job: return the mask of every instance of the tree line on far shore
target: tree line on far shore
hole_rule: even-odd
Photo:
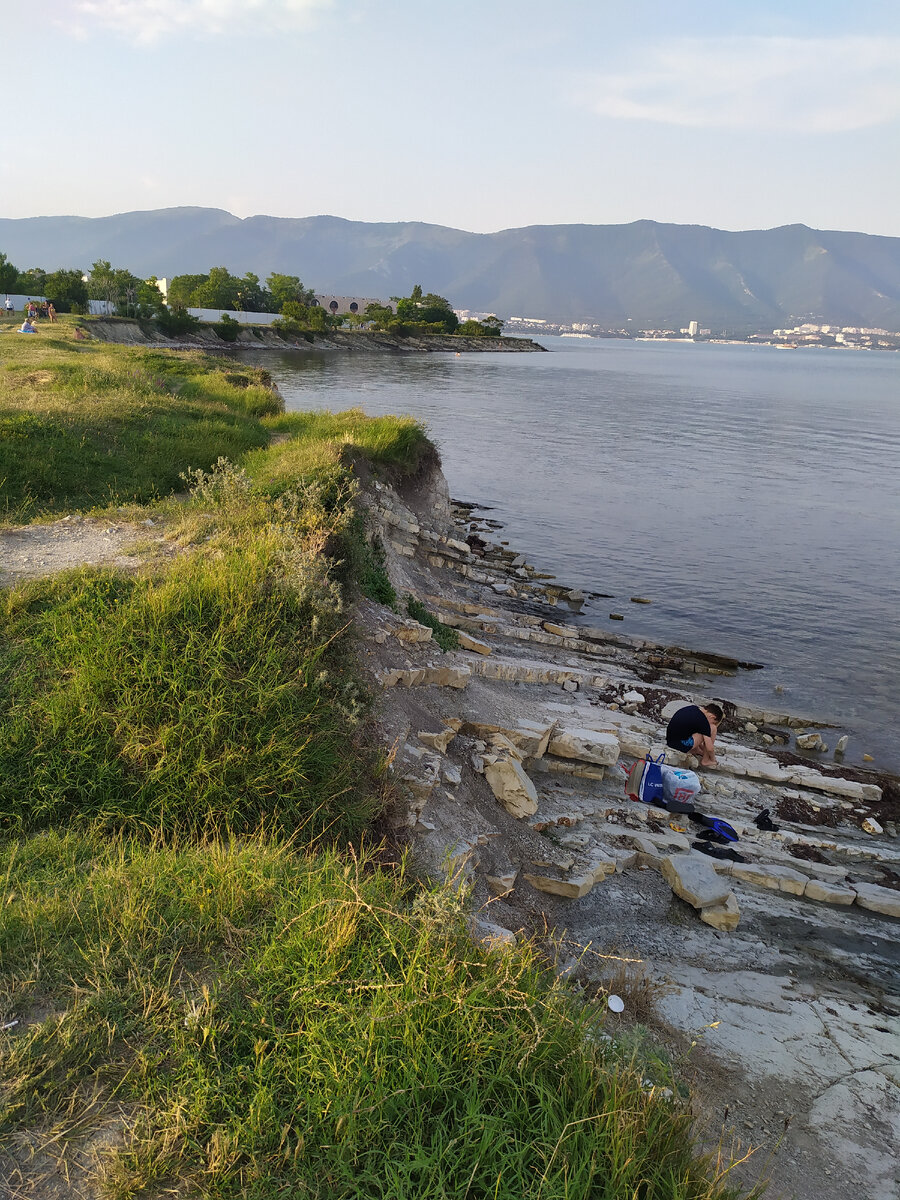
[[[448,300],[434,293],[424,293],[418,283],[408,297],[391,297],[392,305],[370,303],[363,313],[333,314],[318,305],[314,293],[295,276],[274,272],[263,282],[252,271],[239,278],[224,267],[214,267],[206,274],[184,274],[169,280],[165,303],[155,275],[145,281],[103,259],[95,262],[88,276],[78,269],[59,269],[50,273],[39,267],[21,271],[0,251],[0,292],[47,297],[60,312],[87,313],[89,300],[104,300],[117,315],[156,320],[169,333],[185,332],[199,322],[187,310],[197,308],[278,314],[277,328],[286,333],[325,331],[342,325],[365,326],[400,336],[456,333],[467,336],[500,336],[504,321],[493,315],[481,321],[470,319],[461,323]],[[238,331],[238,321],[225,315],[216,328],[226,340],[233,340]]]

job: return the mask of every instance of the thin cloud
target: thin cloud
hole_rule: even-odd
[[[838,132],[857,130],[888,122],[900,116],[900,37],[799,38],[754,36],[726,38],[682,38],[648,49],[633,70],[594,74],[578,92],[575,100],[600,116],[692,127],[766,131]]]
[[[213,36],[231,34],[285,32],[307,26],[312,16],[331,5],[332,0],[76,0],[69,13],[67,24],[73,34],[83,38],[98,30],[107,30],[139,43],[151,43],[183,33]]]

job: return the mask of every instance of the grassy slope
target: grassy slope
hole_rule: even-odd
[[[691,1153],[687,1118],[594,1037],[601,1017],[537,971],[529,951],[490,961],[464,938],[462,905],[452,892],[433,892],[357,853],[308,850],[313,841],[358,839],[378,803],[379,760],[361,735],[364,700],[351,668],[334,556],[360,557],[346,449],[409,470],[429,448],[414,423],[350,414],[250,415],[254,393],[193,356],[169,356],[159,374],[169,381],[162,410],[126,381],[146,366],[146,353],[118,350],[108,361],[92,427],[91,391],[74,399],[63,366],[81,349],[20,344],[0,396],[0,421],[28,415],[38,428],[77,407],[94,455],[111,429],[121,441],[116,497],[178,488],[172,467],[209,467],[239,428],[248,473],[226,466],[193,475],[193,499],[160,505],[170,535],[184,551],[170,566],[123,578],[109,571],[80,571],[20,587],[4,595],[0,683],[0,813],[7,823],[0,851],[0,1021],[27,1018],[0,1039],[0,1137],[27,1179],[26,1145],[78,1146],[98,1124],[124,1131],[120,1145],[87,1170],[88,1182],[110,1197],[143,1195],[381,1197],[629,1197],[692,1200],[726,1195]],[[74,455],[45,477],[44,505],[66,507],[74,496],[94,497],[92,479]],[[142,451],[158,433],[168,449],[155,480]],[[51,376],[23,410],[20,381],[39,370]],[[201,454],[181,434],[202,425],[207,431]],[[272,429],[292,438],[261,451]]]

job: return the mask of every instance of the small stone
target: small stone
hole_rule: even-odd
[[[799,734],[796,738],[796,743],[798,748],[811,751],[823,751],[828,749],[818,732],[813,733]]]
[[[562,686],[564,691],[571,693],[577,692],[579,688],[579,684],[576,680],[568,679],[563,682]]]
[[[873,756],[865,752],[862,757],[864,762],[873,762],[875,761]]]
[[[502,895],[512,891],[515,885],[518,874],[517,869],[512,871],[495,875],[486,875],[485,878],[490,890],[496,895]]]
[[[625,703],[634,704],[641,704],[645,702],[645,696],[636,690],[632,690],[627,692],[626,692],[622,698]]]
[[[738,925],[740,918],[740,910],[734,894],[730,892],[724,901],[720,904],[700,909],[700,920],[722,932],[732,932]]]
[[[638,596],[633,596],[629,598],[632,603],[647,605],[653,602],[649,599],[644,597]]]
[[[861,828],[866,832],[872,835],[878,835],[884,833],[883,828],[879,822],[873,817],[867,817],[861,824]]]
[[[625,619],[623,614],[615,613],[611,612],[609,615],[609,620],[622,621]]]
[[[766,733],[761,735],[764,742],[768,744],[773,744],[775,739],[770,735]]]
[[[758,726],[752,722],[749,721],[744,724],[744,730],[749,733],[758,733]]]
[[[846,751],[849,741],[849,735],[844,735],[839,738],[835,746],[835,750],[834,751],[835,755],[843,755]]]

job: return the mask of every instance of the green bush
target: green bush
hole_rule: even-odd
[[[236,341],[241,331],[241,325],[237,320],[229,316],[228,313],[223,313],[221,319],[212,325],[213,330],[220,339],[227,342],[232,342]]]
[[[173,337],[196,330],[200,324],[199,319],[182,307],[173,306],[171,307],[161,307],[156,314],[156,321],[159,328],[166,336]]]
[[[430,613],[424,605],[409,594],[406,599],[406,605],[408,614],[420,623],[432,629],[433,633],[433,639],[442,651],[446,652],[459,647],[459,638],[456,630],[446,625]]]

